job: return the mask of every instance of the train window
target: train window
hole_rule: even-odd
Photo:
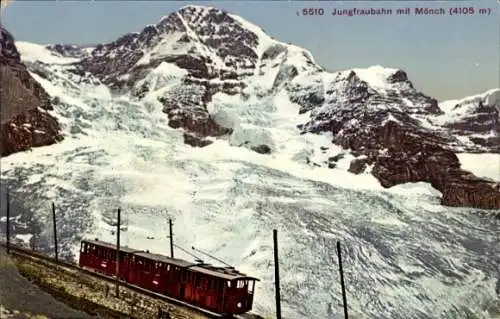
[[[237,288],[243,288],[244,286],[244,282],[242,280],[238,280],[237,283]]]
[[[201,288],[201,282],[200,277],[197,273],[195,276],[195,287],[199,288],[200,286]]]
[[[167,265],[167,271],[170,271],[170,265]]]
[[[231,281],[227,281],[227,287],[230,288],[231,288]]]
[[[250,285],[249,283],[248,287],[248,291],[249,293],[253,293],[254,291],[255,285],[255,281],[251,281],[252,284]]]
[[[210,289],[214,290],[216,289],[216,285],[217,281],[215,280],[210,280]]]

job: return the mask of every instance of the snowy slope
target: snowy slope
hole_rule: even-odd
[[[431,120],[431,122],[450,131],[455,134],[459,135],[461,140],[465,143],[471,145],[479,146],[479,150],[483,153],[500,153],[500,88],[489,90],[483,93],[467,97],[462,99],[445,101],[438,103],[443,112],[442,114]]]
[[[480,154],[460,153],[456,155],[459,157],[461,164],[463,168],[472,172],[477,176],[487,178],[500,182],[500,154],[490,154],[486,153]]]
[[[39,61],[50,64],[66,64],[79,61],[81,59],[73,58],[66,58],[58,56],[50,50],[43,46],[36,44],[23,41],[16,41],[16,46],[22,57],[23,62],[32,62]]]
[[[447,114],[452,114],[460,109],[459,107],[455,108],[457,105],[463,104],[482,101],[481,102],[487,105],[500,105],[500,89],[492,89],[483,93],[470,96],[461,99],[451,100],[447,100],[439,103],[441,109]]]

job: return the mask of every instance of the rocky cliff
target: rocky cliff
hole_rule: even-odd
[[[26,67],[21,61],[19,53],[15,46],[13,36],[2,27],[0,33],[0,101],[1,109],[0,132],[0,155],[4,156],[39,146],[49,145],[61,140],[60,127],[55,117],[48,113],[52,108],[49,96],[38,82],[33,79]]]

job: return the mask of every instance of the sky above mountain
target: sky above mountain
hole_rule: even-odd
[[[198,4],[214,6],[239,15],[260,26],[270,35],[282,41],[292,43],[310,50],[319,64],[332,71],[380,64],[385,66],[405,69],[417,88],[441,100],[457,98],[482,92],[499,86],[499,11],[497,2],[493,0],[480,0],[473,2],[448,1],[444,2],[374,1],[312,2],[300,1],[225,1],[221,2],[205,1],[184,2],[180,1],[85,1],[79,2],[19,1],[11,3],[2,13],[2,24],[19,40],[41,43],[61,43],[92,44],[112,41],[127,32],[140,31],[145,25],[155,23],[162,17],[188,4]],[[357,8],[412,8],[424,6],[434,8],[471,7],[492,9],[490,16],[416,16],[412,14],[408,16],[334,17],[329,14],[332,9]],[[313,17],[297,16],[296,11],[309,7],[325,9],[324,17]]]

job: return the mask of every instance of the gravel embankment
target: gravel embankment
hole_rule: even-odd
[[[63,303],[58,301],[22,276],[19,273],[16,267],[7,255],[4,248],[0,246],[0,318],[45,318],[65,318],[78,319],[97,318],[73,309]]]

